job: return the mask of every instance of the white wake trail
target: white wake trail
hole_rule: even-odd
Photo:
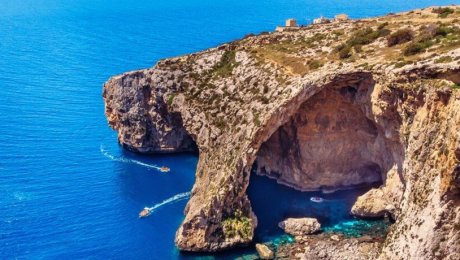
[[[103,145],[100,145],[100,152],[107,158],[111,160],[124,163],[128,163],[135,164],[145,167],[158,170],[159,171],[161,171],[161,167],[155,166],[157,165],[152,165],[135,160],[122,157],[118,157],[114,156],[111,154],[106,150],[105,150]]]
[[[168,204],[170,204],[183,200],[188,199],[191,193],[189,192],[186,192],[182,193],[175,195],[172,197],[165,200],[160,203],[157,204],[152,207],[149,207],[145,208],[149,211],[149,215],[150,214],[157,209]]]

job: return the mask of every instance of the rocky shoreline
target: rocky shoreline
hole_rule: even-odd
[[[380,253],[389,230],[378,227],[371,227],[365,230],[361,230],[353,234],[348,234],[344,231],[339,231],[331,232],[330,229],[321,230],[321,224],[315,218],[289,218],[279,223],[279,226],[282,229],[293,238],[292,242],[286,242],[276,245],[272,242],[261,244],[256,244],[257,253],[261,259],[325,259],[329,260],[348,259],[362,260],[367,259],[376,259]],[[388,219],[384,222],[390,224]]]
[[[383,238],[374,238],[369,236],[365,236],[358,238],[346,238],[341,235],[333,234],[322,234],[318,235],[306,236],[296,238],[296,242],[292,244],[286,244],[277,249],[276,259],[310,259],[314,260],[318,259],[329,260],[337,260],[341,259],[360,260],[377,259],[381,251],[383,244]]]
[[[429,8],[381,17],[330,24],[312,25],[295,31],[277,32],[253,36],[198,53],[160,61],[154,68],[125,73],[111,78],[104,86],[105,112],[110,126],[118,132],[118,140],[125,148],[141,153],[199,151],[195,185],[185,211],[185,218],[176,235],[176,244],[181,250],[197,252],[204,251],[213,252],[251,243],[258,222],[246,193],[251,169],[257,164],[257,174],[268,176],[299,190],[334,190],[350,186],[380,182],[381,186],[361,195],[351,213],[361,217],[381,217],[388,213],[395,221],[384,243],[360,243],[347,239],[337,243],[329,238],[306,242],[296,248],[286,247],[290,257],[295,250],[309,257],[317,253],[335,259],[366,250],[380,259],[459,259],[460,241],[460,75],[460,8],[452,6],[443,8]]]

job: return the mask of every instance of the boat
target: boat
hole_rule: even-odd
[[[162,166],[160,169],[161,172],[169,172],[170,170],[171,169],[165,166]]]
[[[323,198],[319,197],[312,197],[309,199],[313,202],[317,203],[321,203],[325,200]]]
[[[143,209],[139,214],[139,218],[143,218],[149,216],[151,212],[149,208],[147,208],[147,207]]]

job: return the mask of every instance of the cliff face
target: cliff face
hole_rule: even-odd
[[[119,142],[129,149],[143,153],[188,151],[199,150],[200,155],[192,195],[185,210],[185,219],[176,234],[176,243],[180,249],[190,251],[215,251],[251,242],[257,221],[246,194],[251,168],[256,164],[258,173],[277,179],[281,183],[302,190],[320,190],[329,191],[367,183],[380,182],[382,187],[370,191],[359,198],[352,211],[357,216],[381,216],[389,211],[396,220],[379,256],[384,259],[433,258],[456,258],[460,249],[460,203],[459,199],[460,177],[460,91],[460,35],[455,13],[447,18],[440,18],[430,9],[393,16],[334,24],[316,25],[294,31],[259,35],[187,56],[160,61],[154,68],[127,73],[111,78],[104,86],[106,113],[110,126],[117,130]],[[387,35],[409,26],[420,33],[409,42],[388,46]],[[425,31],[432,39],[429,47],[414,53],[410,51]],[[444,24],[435,24],[440,19]]]
[[[106,113],[109,125],[114,129],[118,131],[118,138],[120,143],[126,148],[137,152],[144,153],[181,152],[196,151],[197,149],[192,137],[188,134],[184,127],[180,113],[169,112],[166,103],[158,93],[153,93],[150,84],[156,84],[152,80],[152,72],[146,71],[132,72],[129,77],[123,77],[113,78],[110,83],[119,86],[119,88],[114,88],[109,91],[104,91],[103,97],[106,102]],[[165,80],[167,87],[174,87],[172,81],[168,82],[168,78],[159,78]],[[165,72],[164,77],[169,77],[169,72]],[[158,88],[155,92],[163,90]]]

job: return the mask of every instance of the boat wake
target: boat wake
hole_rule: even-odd
[[[316,203],[330,202],[345,201],[345,199],[325,199],[321,197],[310,197],[310,201]]]
[[[113,161],[115,161],[125,163],[134,164],[148,168],[157,170],[161,172],[166,172],[162,170],[162,167],[158,167],[158,166],[145,163],[142,162],[137,160],[125,158],[126,157],[117,157],[111,154],[106,150],[105,149],[103,145],[100,145],[100,152],[107,158]]]
[[[145,211],[144,215],[140,216],[141,217],[145,217],[151,214],[156,210],[166,205],[175,203],[189,198],[191,193],[189,192],[183,192],[185,193],[180,193],[173,196],[151,207],[147,207],[142,211]]]

